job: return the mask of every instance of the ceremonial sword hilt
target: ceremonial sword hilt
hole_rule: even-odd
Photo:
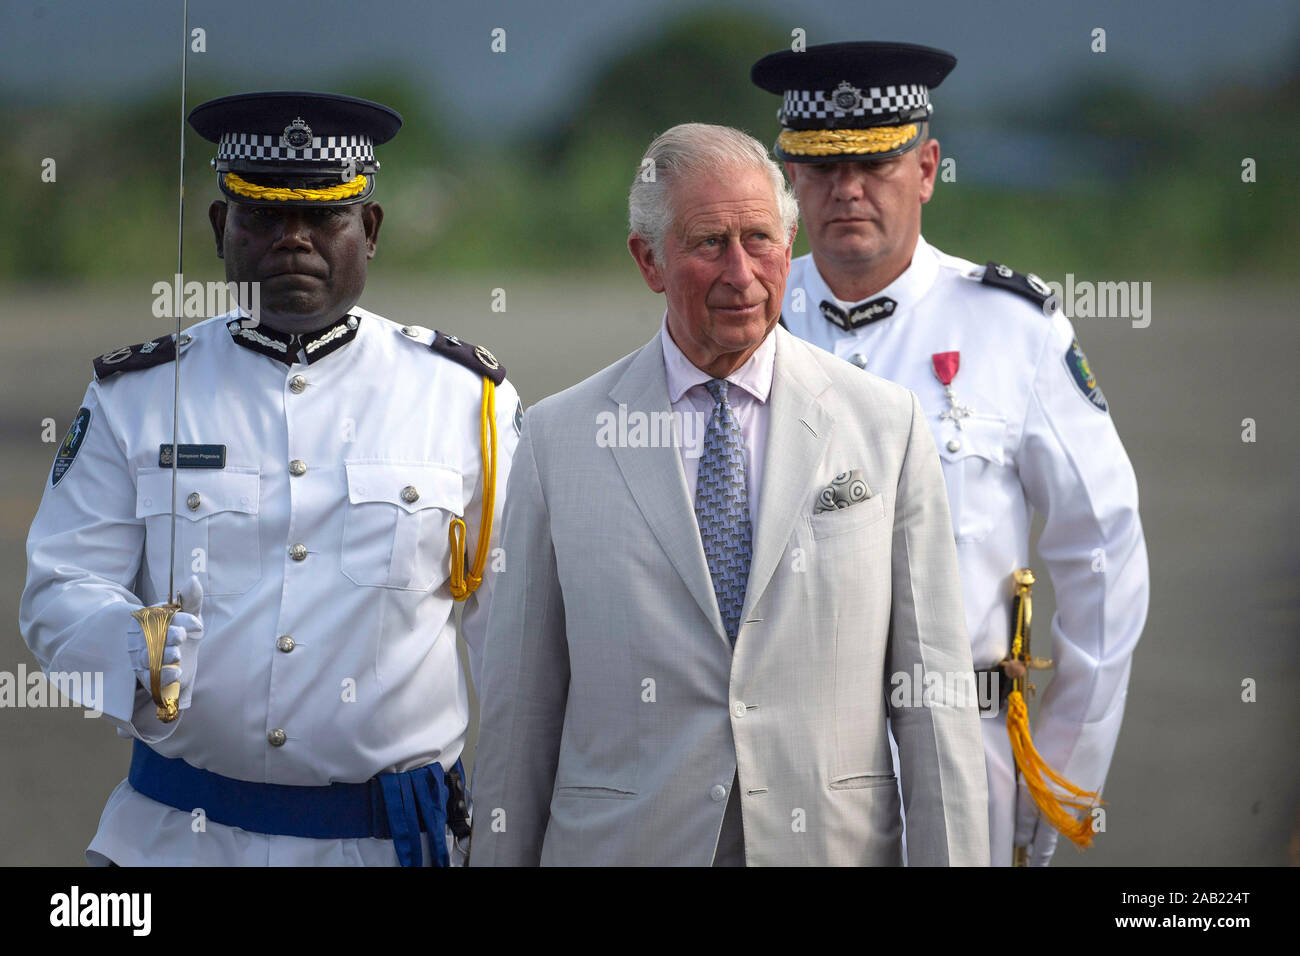
[[[1009,654],[1000,664],[1005,675],[1012,679],[1012,690],[1021,692],[1028,701],[1034,699],[1035,687],[1027,681],[1028,670],[1045,670],[1054,667],[1051,659],[1032,656],[1030,649],[1030,639],[1032,616],[1032,586],[1036,580],[1032,571],[1026,567],[1013,572],[1012,625],[1012,640]]]
[[[132,612],[132,616],[140,623],[146,642],[150,673],[150,689],[158,720],[164,723],[174,722],[179,715],[180,683],[176,682],[161,685],[161,674],[167,633],[175,615],[181,608],[180,604],[170,603],[157,606],[143,607]]]

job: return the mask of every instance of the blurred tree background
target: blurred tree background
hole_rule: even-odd
[[[1289,172],[1300,146],[1295,108],[1300,88],[1300,55],[1271,88],[1228,87],[1181,108],[1144,97],[1137,82],[1081,87],[1046,102],[1031,89],[1020,102],[979,110],[947,108],[939,88],[933,133],[956,162],[956,181],[941,183],[925,215],[926,238],[945,250],[980,262],[993,258],[1050,278],[1069,272],[1118,278],[1166,274],[1286,276],[1300,212]],[[788,46],[788,30],[780,24],[731,11],[686,14],[600,62],[578,98],[504,142],[453,136],[432,109],[430,95],[407,76],[378,71],[349,80],[348,92],[396,106],[407,120],[397,139],[382,148],[378,197],[387,213],[379,252],[382,269],[450,275],[502,268],[568,273],[625,267],[626,191],[649,139],[670,125],[690,120],[738,125],[767,143],[775,139],[778,99],[751,86],[747,73],[758,52]],[[0,192],[0,280],[56,280],[169,275],[174,264],[178,100],[173,87],[116,110],[70,102],[38,108],[0,107],[0,159],[6,169],[32,169],[45,156],[57,156],[59,189],[30,179]],[[216,147],[187,132],[186,271],[193,278],[220,278],[205,209],[217,192],[209,161]],[[189,87],[188,106],[236,90],[197,83]],[[1242,182],[1242,160],[1256,161],[1259,182]],[[962,83],[960,66],[948,84]]]

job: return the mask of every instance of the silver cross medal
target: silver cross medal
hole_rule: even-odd
[[[932,363],[936,376],[944,387],[945,396],[949,403],[949,407],[939,415],[941,420],[951,420],[959,430],[963,428],[963,419],[972,415],[974,410],[957,399],[952,388],[952,382],[959,369],[960,356],[958,351],[936,353],[932,354]]]
[[[940,414],[940,420],[952,420],[958,429],[964,429],[962,419],[973,414],[973,409],[957,400],[950,385],[946,385],[945,390],[945,395],[950,404],[949,408]]]

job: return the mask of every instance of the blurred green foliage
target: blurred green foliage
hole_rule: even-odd
[[[1154,274],[1289,275],[1300,210],[1291,170],[1300,142],[1293,109],[1300,89],[1294,70],[1272,90],[1223,89],[1192,107],[1175,108],[1143,98],[1136,84],[1080,89],[1049,102],[1027,100],[1000,114],[939,113],[936,135],[958,137],[968,125],[1061,143],[1091,174],[1032,186],[962,174],[955,183],[941,182],[923,220],[926,238],[944,250],[981,262],[992,258],[1051,277],[1066,273],[1134,278]],[[759,55],[789,44],[780,28],[737,13],[691,14],[596,67],[580,103],[500,145],[453,137],[431,109],[427,93],[398,75],[352,78],[345,92],[395,105],[407,120],[398,138],[382,148],[378,195],[387,212],[378,254],[385,269],[444,274],[505,268],[561,272],[627,268],[625,195],[645,147],[656,132],[687,120],[737,125],[769,143],[776,134],[777,98],[750,86],[748,68]],[[178,100],[173,92],[112,110],[72,103],[36,110],[0,109],[0,156],[12,179],[0,196],[0,280],[169,276],[175,263]],[[221,276],[205,211],[218,190],[208,162],[216,149],[191,131],[187,134],[186,266],[194,279]],[[189,104],[241,89],[190,87]],[[1256,160],[1258,183],[1242,183],[1242,158]],[[57,182],[40,181],[43,158],[57,160]]]

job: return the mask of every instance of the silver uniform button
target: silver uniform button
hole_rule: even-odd
[[[946,443],[947,450],[954,453],[960,450],[961,446],[961,442],[956,439],[951,439]]]
[[[866,356],[860,353],[854,353],[849,359],[850,362],[861,369],[866,369],[868,362]]]
[[[267,734],[267,739],[270,744],[275,747],[280,747],[284,745],[287,739],[287,733],[282,729],[277,728],[271,731]]]
[[[284,653],[290,653],[296,646],[294,639],[288,635],[281,635],[277,640],[276,645],[277,649]]]
[[[412,328],[408,326],[406,326],[401,329],[402,334],[412,338],[417,337],[418,333]]]
[[[346,324],[349,330],[355,330],[359,324],[358,318],[354,316],[349,316],[347,319]]]
[[[402,490],[401,495],[402,500],[410,505],[419,499],[419,493],[414,486],[408,485]]]
[[[297,374],[292,377],[289,382],[289,386],[290,390],[296,393],[300,393],[306,389],[307,382],[304,376]]]
[[[186,502],[188,508],[192,511],[197,511],[201,503],[201,498],[198,492],[193,492],[187,497]]]
[[[715,784],[710,790],[709,794],[711,799],[715,802],[720,802],[726,798],[727,794],[727,788],[720,784]]]
[[[746,713],[746,705],[740,701],[736,701],[733,705],[733,715],[738,718],[743,718]]]
[[[178,340],[180,346],[183,347],[187,345],[192,341],[192,337],[187,333],[181,333]]]
[[[304,461],[297,459],[290,461],[289,468],[290,474],[294,476],[301,476],[307,471],[307,467]]]
[[[305,545],[300,543],[292,546],[289,551],[290,556],[292,560],[301,562],[307,558],[308,550]]]

